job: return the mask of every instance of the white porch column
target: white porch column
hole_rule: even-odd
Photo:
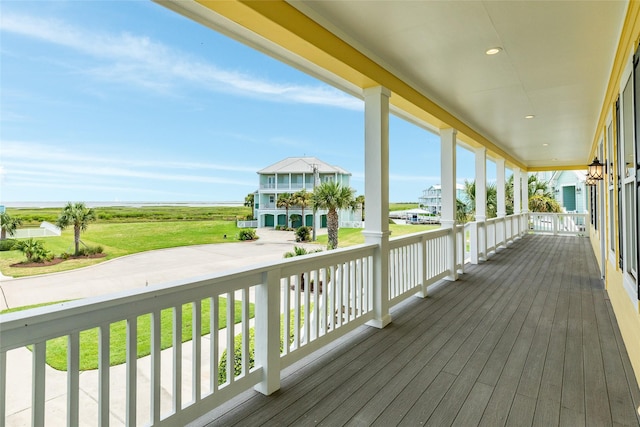
[[[511,232],[513,236],[519,236],[521,231],[521,225],[519,216],[521,213],[521,202],[522,198],[521,193],[521,172],[519,167],[514,167],[513,172],[513,192],[514,214],[518,217],[515,217],[513,223],[516,228],[515,232]]]
[[[452,230],[449,236],[448,254],[441,254],[447,257],[447,264],[451,273],[446,279],[454,281],[458,278],[456,266],[456,238],[455,234],[456,228],[456,138],[457,131],[454,128],[440,130],[441,142],[441,224],[442,228],[448,228]]]
[[[385,327],[391,320],[389,313],[388,283],[389,279],[389,229],[388,225],[389,217],[389,104],[390,90],[379,86],[364,90],[365,105],[365,196],[367,207],[364,235],[366,243],[374,243],[378,246],[374,254],[373,267],[373,304],[374,318],[366,324],[379,328]]]
[[[500,227],[501,233],[501,240],[504,246],[506,246],[506,222],[504,219],[506,215],[506,198],[505,185],[506,181],[505,176],[505,159],[501,158],[496,159],[496,176],[497,180],[496,184],[497,188],[497,218],[503,218],[501,222],[496,224],[496,227]],[[496,242],[496,250],[498,246]]]
[[[529,191],[528,186],[528,172],[524,171],[521,175],[522,182],[521,186],[522,196],[522,203],[521,210],[524,215],[521,221],[522,226],[521,227],[520,234],[523,235],[528,231],[528,225],[529,221],[528,216],[529,209],[528,208],[529,201],[528,192]]]
[[[477,253],[478,257],[477,261],[482,260],[486,260],[487,256],[486,252],[487,244],[487,226],[486,221],[487,217],[486,208],[487,201],[486,192],[486,147],[480,147],[475,150],[475,187],[476,221],[478,225]]]

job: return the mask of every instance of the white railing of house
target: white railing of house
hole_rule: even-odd
[[[449,239],[452,233],[451,229],[439,229],[390,239],[389,244],[389,299],[390,305],[396,304],[410,296],[419,292],[426,296],[426,287],[451,274],[450,265],[448,258]]]
[[[61,229],[55,225],[46,221],[41,223],[39,228],[25,228],[17,229],[12,237],[15,238],[46,237],[53,236],[61,236]]]
[[[261,184],[260,185],[260,189],[274,189],[276,188],[276,184],[274,183],[263,183]]]
[[[252,387],[264,392],[271,392],[279,388],[279,376],[282,369],[367,321],[372,319],[372,265],[376,244],[365,245],[289,259],[224,275],[214,275],[116,295],[77,301],[8,314],[0,316],[2,339],[0,343],[0,424],[4,424],[7,412],[7,372],[13,372],[11,351],[31,345],[32,371],[9,386],[13,387],[18,383],[31,385],[31,424],[35,426],[47,425],[47,398],[55,385],[47,384],[46,365],[47,340],[62,337],[68,342],[67,367],[66,416],[68,425],[78,425],[90,412],[95,418],[91,425],[107,425],[114,412],[129,425],[184,425],[223,402]],[[85,401],[80,405],[80,334],[91,329],[98,329],[98,389],[93,408]],[[118,388],[112,380],[110,330],[115,322],[126,323],[126,370],[124,385]],[[235,322],[235,300],[241,303],[241,322],[234,328],[243,334],[237,346],[232,332],[222,339],[215,333],[203,337],[199,332],[206,323],[212,331],[218,331],[221,297],[227,300],[226,313],[222,313],[229,326]],[[150,336],[149,383],[139,381],[137,355],[138,337]],[[193,315],[186,320],[194,325],[189,351],[192,357],[183,357],[183,347],[177,337],[182,336],[182,313],[189,305]],[[234,359],[226,364],[226,382],[218,384],[219,361],[224,349],[234,349],[238,355],[240,374],[234,374]],[[161,312],[170,312],[173,342],[168,350],[161,352]],[[250,367],[250,329],[255,324],[255,367]],[[149,329],[139,330],[141,316],[150,316]],[[124,396],[124,404],[109,405],[114,396]],[[255,304],[255,319],[249,319],[250,302]],[[281,333],[290,340],[281,344]],[[210,314],[203,318],[204,307]]]
[[[499,249],[505,247],[516,239],[522,236],[526,230],[525,225],[527,222],[528,214],[520,214],[518,215],[511,215],[504,217],[492,218],[485,221],[478,221],[467,223],[469,236],[468,240],[470,249],[469,258],[472,263],[477,264],[479,261],[487,259]]]
[[[588,214],[580,213],[529,213],[528,226],[529,231],[535,233],[547,233],[557,235],[589,235],[589,221]]]
[[[365,228],[365,222],[363,221],[359,221],[356,220],[352,221],[340,221],[339,227],[342,228]]]
[[[249,220],[241,221],[243,220],[238,220],[237,223],[237,227],[240,228],[257,228],[258,226],[258,220]]]

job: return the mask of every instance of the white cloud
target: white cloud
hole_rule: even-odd
[[[5,166],[9,162],[31,162],[40,160],[49,163],[58,163],[63,162],[70,165],[81,164],[94,164],[103,165],[107,164],[137,168],[175,169],[194,170],[214,170],[232,172],[254,172],[262,168],[257,166],[248,166],[228,164],[221,164],[202,162],[187,162],[167,160],[128,159],[123,156],[112,157],[101,155],[87,155],[44,144],[13,141],[0,141],[2,148],[2,161]]]
[[[123,82],[159,92],[166,92],[175,87],[176,80],[216,92],[227,92],[279,102],[297,103],[330,106],[353,110],[363,110],[363,102],[331,87],[321,86],[309,86],[272,82],[244,73],[220,69],[214,65],[192,57],[147,37],[127,33],[115,34],[106,34],[75,27],[59,20],[16,14],[5,11],[0,22],[0,30],[39,40],[47,43],[66,47],[98,59],[101,63],[85,71],[97,78],[110,81]]]

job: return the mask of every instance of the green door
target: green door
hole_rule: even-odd
[[[274,215],[270,214],[266,214],[265,217],[265,227],[273,227],[274,225]]]
[[[327,226],[327,215],[321,215],[321,228],[326,228]]]
[[[576,203],[575,186],[563,186],[563,205],[567,212],[576,211]]]
[[[313,215],[307,215],[305,214],[306,219],[305,221],[305,225],[310,227],[313,226]]]
[[[286,214],[279,214],[278,217],[278,225],[283,226],[287,226]]]

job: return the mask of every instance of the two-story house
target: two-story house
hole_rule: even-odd
[[[284,207],[280,208],[277,206],[278,196],[284,193],[293,194],[304,189],[309,193],[313,192],[314,188],[324,182],[335,181],[344,186],[350,186],[350,179],[351,173],[337,166],[330,165],[325,162],[314,157],[288,157],[257,172],[259,176],[259,187],[255,196],[254,211],[254,216],[258,221],[258,227],[272,227],[288,225],[295,228],[302,225],[313,226],[313,212],[310,206],[304,209],[304,215],[300,206],[291,206],[288,211],[289,219]],[[326,228],[326,211],[320,210],[316,212],[317,226]],[[341,222],[345,215],[350,215],[346,212],[340,212]]]
[[[440,215],[442,206],[442,189],[440,184],[436,184],[424,190],[422,195],[419,199],[419,207],[434,215]],[[464,185],[457,183],[456,186],[456,194],[458,199],[462,200],[466,200],[466,196],[464,190]]]

